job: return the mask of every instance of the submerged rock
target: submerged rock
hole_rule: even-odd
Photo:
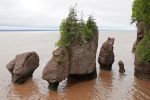
[[[93,73],[96,68],[96,55],[98,44],[98,33],[96,33],[92,36],[94,37],[89,41],[85,41],[81,43],[80,44],[75,42],[74,40],[71,46],[70,44],[69,48],[68,46],[69,58],[69,69],[70,69],[69,71],[70,75],[77,75],[75,76],[82,75],[87,75]]]
[[[100,68],[104,70],[111,70],[112,69],[112,65],[114,61],[114,55],[113,48],[114,40],[116,39],[108,37],[107,41],[103,43],[102,48],[101,46],[100,53],[98,59],[99,65],[100,63]]]
[[[49,85],[49,87],[57,87],[59,82],[61,82],[61,81],[66,79],[68,77],[69,71],[69,58],[67,49],[65,47],[61,47],[53,51],[53,55],[52,59],[48,62],[43,71],[42,79],[43,77],[43,79],[48,81]]]
[[[124,73],[125,72],[124,65],[123,61],[120,60],[118,63],[119,67],[119,71],[120,73]]]
[[[34,71],[39,65],[39,57],[37,53],[35,52],[26,52],[28,53],[24,53],[17,55],[15,59],[13,60],[8,64],[7,65],[6,67],[12,75],[12,82],[15,83],[21,84],[25,82],[31,77],[32,77],[32,75]]]

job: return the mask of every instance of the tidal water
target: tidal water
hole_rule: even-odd
[[[114,51],[115,55],[115,60],[112,71],[101,71],[99,68],[99,64],[96,65],[97,69],[97,78],[92,80],[86,81],[67,81],[67,79],[60,83],[57,91],[48,91],[48,83],[42,79],[42,72],[44,67],[48,61],[52,56],[52,51],[57,48],[55,45],[59,38],[59,32],[45,31],[37,31],[32,32],[18,31],[8,32],[0,32],[0,100],[150,100],[150,81],[142,80],[137,79],[134,75],[134,54],[130,51],[132,50],[132,46],[136,38],[136,31],[100,31],[99,38],[99,44],[97,54],[98,55],[102,42],[106,41],[107,37],[115,37]],[[39,54],[40,58],[40,66],[34,71],[33,78],[28,81],[22,85],[15,85],[11,83],[11,76],[6,68],[6,64],[13,59],[14,59],[17,54],[29,51],[35,51]],[[125,70],[126,70],[125,74],[120,74],[118,71],[119,68],[118,64],[118,60],[123,60],[125,66]]]

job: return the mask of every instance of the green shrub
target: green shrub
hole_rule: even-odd
[[[134,0],[133,4],[132,13],[132,20],[135,21],[142,21],[146,23],[146,24],[150,24],[150,0]]]
[[[88,41],[92,39],[93,35],[98,32],[98,28],[95,22],[94,21],[93,17],[91,15],[88,19],[87,22],[84,22],[83,18],[80,19],[80,21],[77,17],[77,12],[75,8],[71,8],[70,10],[67,18],[63,20],[60,26],[60,35],[61,35],[60,39],[57,43],[57,46],[62,46],[66,47],[71,45],[71,43],[77,40],[78,42],[76,43],[78,43],[84,39]]]
[[[144,37],[138,45],[136,51],[136,53],[138,61],[146,63],[146,62],[150,62],[150,31],[149,33],[144,36]]]

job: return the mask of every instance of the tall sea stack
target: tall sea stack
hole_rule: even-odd
[[[108,39],[103,43],[101,48],[100,51],[98,59],[98,63],[100,64],[100,68],[103,70],[110,71],[112,69],[112,65],[114,61],[114,56],[115,58],[113,50],[114,49],[113,44],[114,46],[114,40],[116,39],[108,37]]]
[[[77,79],[80,78],[85,79],[93,77],[93,78],[96,77],[96,55],[98,44],[98,29],[94,20],[92,16],[89,16],[88,20],[85,22],[82,17],[79,19],[78,20],[76,11],[77,12],[75,8],[71,8],[67,18],[63,20],[60,26],[60,35],[61,35],[60,39],[57,43],[57,46],[59,47],[57,50],[53,52],[53,56],[49,63],[48,63],[44,69],[43,74],[43,79],[47,80],[50,83],[55,83],[52,85],[57,86],[58,86],[58,83],[66,78],[73,78]],[[68,54],[63,57],[67,59],[61,59],[61,63],[59,64],[56,63],[57,61],[53,61],[59,59],[60,59],[62,52],[60,51],[64,51],[65,49],[66,54]],[[59,79],[58,79],[60,75],[57,74],[61,74],[59,72],[63,73],[64,72],[61,77],[63,78]],[[54,55],[54,52],[59,51],[59,55]],[[62,48],[63,48],[63,50],[59,50],[59,48]],[[55,62],[55,65],[56,66],[53,66],[54,62]],[[55,72],[56,73],[52,74],[54,70]],[[58,59],[54,59],[54,57],[56,58]],[[68,70],[63,70],[66,69]]]

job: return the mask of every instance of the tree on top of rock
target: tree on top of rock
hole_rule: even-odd
[[[84,20],[82,16],[80,20],[78,20],[77,15],[77,11],[74,6],[73,8],[72,8],[70,8],[69,13],[67,18],[63,20],[60,26],[60,32],[61,36],[59,41],[57,42],[57,46],[62,46],[66,47],[71,45],[73,43],[71,42],[77,41],[75,42],[79,43],[84,40],[85,41],[90,41],[92,38],[94,34],[98,32],[98,28],[95,22],[94,21],[93,17],[91,15],[88,19],[87,22],[84,22]]]

